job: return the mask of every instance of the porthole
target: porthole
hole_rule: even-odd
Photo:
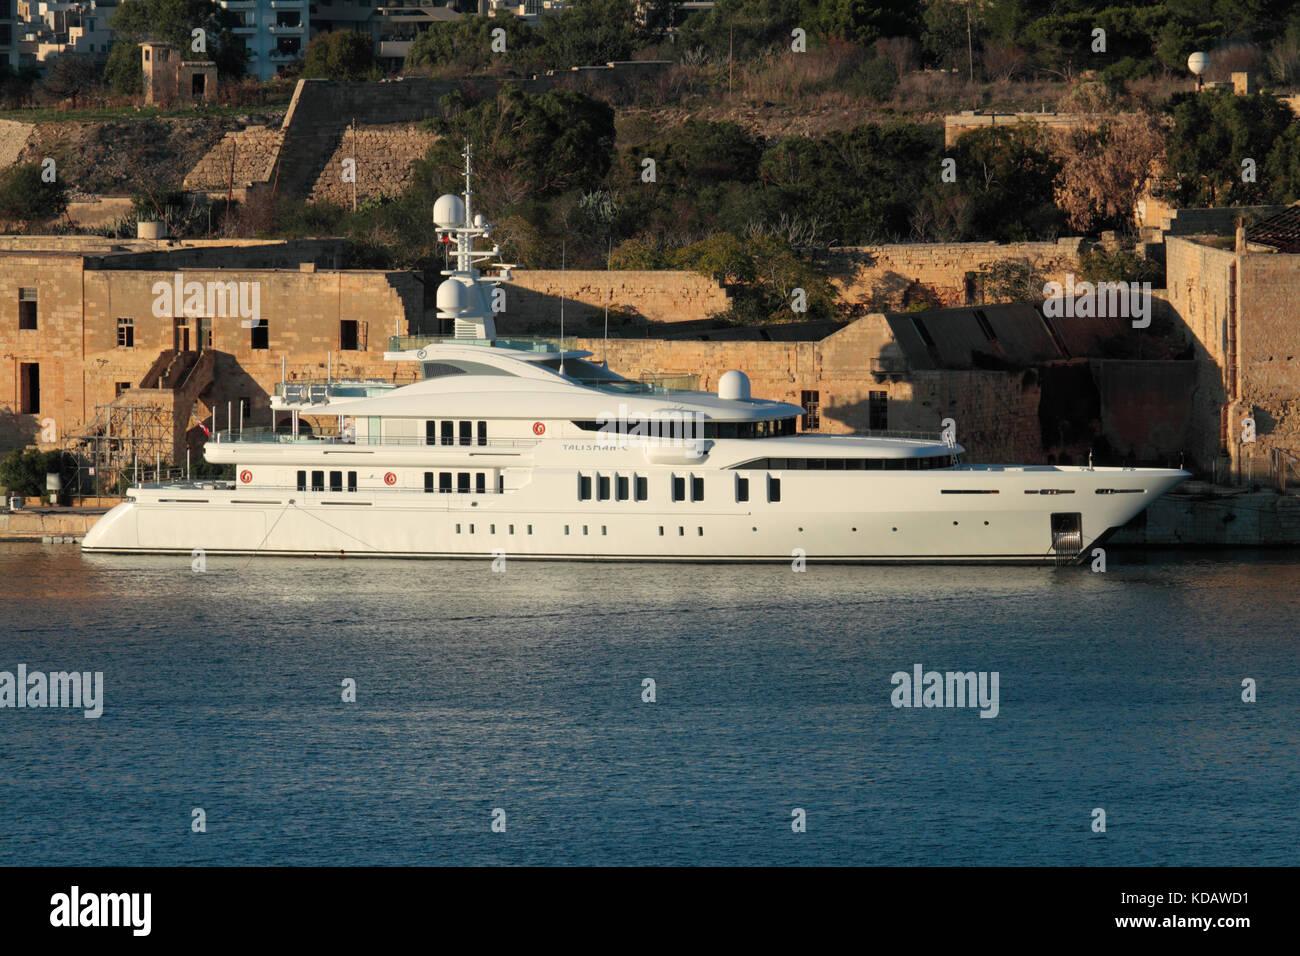
[[[985,520],[987,521],[984,521],[984,525],[987,526],[989,525],[989,521]]]
[[[897,532],[898,531],[898,527],[894,527],[891,529],[893,532]]]

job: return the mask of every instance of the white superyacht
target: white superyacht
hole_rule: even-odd
[[[624,379],[579,351],[540,341],[496,337],[491,293],[510,267],[495,261],[499,251],[473,248],[492,228],[473,213],[467,159],[465,198],[445,195],[435,204],[434,219],[456,262],[436,292],[440,319],[454,320],[454,337],[394,338],[384,359],[417,364],[422,378],[409,386],[370,381],[282,382],[271,404],[287,427],[217,431],[205,448],[207,461],[235,466],[234,481],[184,481],[136,486],[86,534],[81,547],[88,552],[254,554],[268,555],[609,560],[782,561],[1058,563],[1072,562],[1189,475],[1184,470],[961,464],[962,446],[937,438],[798,433],[800,406],[750,397],[748,378],[737,370],[722,375],[717,393],[674,390]],[[486,263],[502,272],[484,276],[477,267]]]

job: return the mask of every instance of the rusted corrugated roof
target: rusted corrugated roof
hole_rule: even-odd
[[[1246,228],[1247,242],[1271,247],[1283,253],[1300,253],[1300,202],[1282,212],[1258,221]]]
[[[1039,363],[1095,355],[1100,343],[1123,331],[1125,320],[1109,317],[1046,317],[1039,306],[1026,303],[887,314],[886,319],[910,366],[917,369],[1025,368]]]

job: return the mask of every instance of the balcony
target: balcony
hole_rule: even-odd
[[[271,0],[271,7],[276,10],[285,9],[295,9],[300,10],[304,8],[306,4],[306,0]]]
[[[272,61],[285,62],[299,58],[302,55],[300,50],[287,51],[276,48],[270,51],[267,58]]]
[[[409,40],[382,40],[380,44],[379,56],[385,58],[406,58],[413,42]]]
[[[285,36],[302,35],[304,28],[301,23],[296,25],[276,24],[270,26],[269,31],[271,35]]]

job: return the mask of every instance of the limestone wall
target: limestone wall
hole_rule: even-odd
[[[284,136],[281,130],[260,126],[251,126],[244,129],[228,133],[200,160],[184,179],[183,184],[186,189],[224,189],[230,186],[241,187],[270,182]]]
[[[608,300],[612,331],[627,334],[650,323],[671,323],[703,319],[729,309],[731,300],[725,289],[713,278],[687,271],[593,270],[514,270],[512,281],[505,283],[505,311],[498,317],[498,330],[503,334],[558,334],[560,303],[564,298],[566,330],[594,330],[603,327],[605,308]]]
[[[35,130],[35,125],[6,120],[0,120],[0,168],[6,168],[16,163]]]
[[[344,160],[354,160],[355,198],[359,202],[371,197],[385,196],[397,197],[412,181],[411,163],[423,157],[438,137],[408,123],[379,127],[348,127],[311,191],[310,200],[350,205],[354,196],[354,184],[344,181]]]
[[[834,280],[846,301],[873,311],[900,311],[914,300],[947,307],[969,304],[968,273],[986,271],[992,264],[1009,262],[1026,264],[1044,275],[1044,281],[1063,281],[1065,273],[1077,271],[1083,239],[1072,237],[1050,242],[1032,242],[1000,244],[994,242],[897,244],[840,248],[832,251],[831,267],[841,275]]]

